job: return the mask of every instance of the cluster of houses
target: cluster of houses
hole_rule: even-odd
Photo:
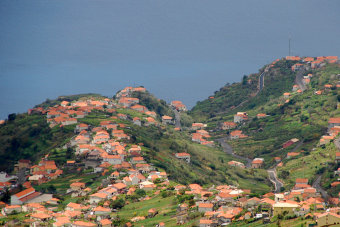
[[[54,127],[58,125],[63,126],[75,124],[78,122],[78,119],[83,118],[93,110],[104,110],[104,107],[109,109],[113,107],[113,104],[111,100],[107,98],[101,100],[97,100],[93,98],[89,98],[84,100],[80,100],[75,102],[62,101],[60,104],[53,107],[49,107],[47,110],[41,111],[41,108],[36,108],[28,111],[30,113],[34,113],[38,111],[44,114],[46,113],[47,121],[50,127]]]
[[[328,127],[327,134],[322,136],[320,139],[320,145],[328,144],[329,143],[335,139],[338,135],[340,131],[340,117],[331,117],[333,118],[329,118],[328,123]]]
[[[27,223],[37,225],[44,222],[54,220],[53,226],[111,226],[112,221],[110,217],[112,210],[109,206],[110,202],[115,200],[119,195],[132,195],[138,189],[142,189],[147,192],[156,190],[156,182],[161,182],[161,188],[169,184],[167,173],[156,171],[155,168],[144,160],[141,145],[125,143],[129,136],[124,131],[125,125],[115,123],[115,118],[124,116],[115,116],[100,122],[99,127],[96,127],[82,123],[77,125],[75,132],[78,133],[69,144],[76,147],[76,155],[81,158],[83,163],[76,163],[79,161],[68,160],[65,166],[69,168],[81,166],[89,167],[93,167],[94,171],[107,177],[108,185],[100,190],[94,191],[82,182],[72,182],[69,189],[65,192],[73,197],[78,197],[87,196],[88,199],[79,204],[70,202],[64,210],[60,212],[44,207],[44,205],[58,205],[58,199],[52,198],[52,196],[38,199],[42,194],[35,191],[31,184],[41,184],[62,174],[62,171],[58,169],[54,161],[48,160],[48,156],[44,157],[37,165],[30,166],[30,162],[23,160],[19,161],[17,168],[28,168],[31,174],[28,178],[28,188],[11,196],[11,205],[5,206],[2,210],[2,215],[8,215],[14,212],[29,212]],[[184,153],[180,153],[175,155],[186,160],[185,161],[190,162],[190,155],[187,157]],[[108,172],[112,168],[114,172]]]
[[[307,57],[291,56],[287,56],[285,59],[289,61],[299,61],[299,63],[294,64],[291,69],[294,71],[299,70],[299,69],[304,67],[307,66],[313,69],[318,68],[323,66],[327,63],[337,63],[339,59],[338,60],[338,56],[321,56],[314,58],[316,57]]]
[[[133,92],[146,92],[146,88],[142,87],[125,87],[125,88],[118,92],[117,91],[116,98],[126,97],[130,97],[131,96]]]
[[[204,215],[200,220],[200,226],[204,227],[211,226],[219,226],[228,224],[234,221],[239,221],[251,219],[263,219],[264,223],[269,221],[272,216],[287,215],[293,215],[300,217],[314,219],[318,226],[324,226],[325,223],[330,224],[338,223],[340,220],[340,207],[331,208],[327,208],[327,203],[320,195],[317,190],[308,184],[308,179],[301,179],[297,178],[295,187],[289,192],[275,194],[270,192],[260,197],[250,197],[250,190],[240,189],[233,186],[223,185],[207,189],[203,189],[200,185],[192,184],[187,187],[184,193],[194,195],[195,203],[191,208],[186,204],[181,204],[178,209],[179,214],[177,218],[180,225],[186,219],[182,217],[184,211],[194,207]],[[339,205],[339,198],[333,198],[330,200],[333,205]],[[181,186],[176,186],[174,190],[178,190]]]
[[[60,127],[68,125],[77,124],[80,118],[83,118],[94,110],[99,110],[111,113],[116,112],[116,108],[126,108],[137,111],[146,115],[143,119],[136,117],[130,119],[126,114],[120,113],[116,116],[125,120],[129,119],[135,124],[140,126],[145,125],[145,126],[158,125],[157,119],[157,114],[153,111],[149,111],[147,107],[139,104],[139,99],[130,96],[135,92],[146,92],[146,89],[142,87],[127,87],[116,94],[116,101],[106,98],[94,98],[92,97],[72,102],[62,101],[60,105],[56,105],[47,109],[40,107],[28,110],[28,114],[32,114],[37,113],[46,115],[47,121],[51,128],[60,125]],[[174,122],[172,116],[162,116],[162,123],[167,124],[173,124]],[[172,101],[172,106],[177,105],[178,109],[182,111],[186,110],[186,106],[179,101]]]
[[[312,69],[319,68],[323,66],[327,63],[338,63],[339,61],[338,56],[332,56],[310,57],[288,56],[285,59],[289,61],[299,61],[299,63],[294,64],[291,68],[292,71],[295,72],[301,69]],[[325,84],[327,85],[324,85],[324,90],[318,90],[314,92],[316,95],[320,95],[326,91],[331,89],[334,87],[340,87],[340,84],[333,85],[329,84]],[[309,73],[307,75],[303,76],[302,83],[307,86],[310,82],[313,76],[313,74]],[[301,93],[303,92],[299,86],[300,85],[294,84],[292,90],[294,92]],[[286,91],[283,95],[286,100],[286,103],[289,102],[289,98],[292,94]],[[276,63],[278,59],[272,63],[272,67]]]
[[[30,166],[30,175],[28,176],[28,180],[31,184],[35,185],[39,185],[43,183],[45,183],[51,180],[55,179],[63,173],[63,170],[58,169],[56,165],[54,160],[47,160],[48,156],[47,154],[37,165]]]
[[[234,129],[240,124],[244,122],[249,120],[249,117],[247,113],[245,112],[238,112],[234,115],[234,119],[233,122],[229,121],[223,122],[220,126],[221,129],[224,130],[229,130]],[[230,139],[234,140],[237,139],[241,139],[249,137],[243,133],[241,130],[233,130],[235,131],[231,131],[229,135]],[[259,113],[255,116],[260,119],[263,118],[270,116],[264,113]]]
[[[131,119],[127,114],[118,113],[100,122],[97,127],[83,123],[78,123],[75,128],[75,135],[65,147],[75,147],[76,160],[68,160],[64,167],[80,171],[84,167],[92,167],[94,172],[106,177],[107,185],[99,190],[94,190],[86,186],[84,182],[79,181],[70,183],[70,188],[65,192],[72,197],[85,197],[89,198],[80,204],[69,202],[64,211],[60,212],[45,208],[44,205],[57,205],[59,200],[48,195],[35,191],[32,185],[39,185],[55,178],[64,173],[56,165],[53,160],[48,160],[48,154],[36,165],[32,165],[28,160],[20,160],[16,166],[17,170],[25,169],[28,173],[27,180],[24,184],[24,190],[11,196],[11,205],[6,205],[2,210],[2,215],[8,215],[14,212],[29,212],[27,223],[37,225],[44,222],[54,220],[53,226],[63,226],[67,225],[74,226],[111,226],[110,215],[112,211],[109,207],[109,203],[121,195],[131,195],[138,189],[142,189],[147,192],[163,189],[169,184],[166,172],[156,171],[154,167],[146,162],[143,157],[142,144],[129,144],[130,136],[124,132],[126,125],[122,123],[116,123],[117,119],[126,120],[131,120],[133,124],[141,125],[136,118]],[[108,100],[98,100],[87,99],[70,103],[64,101],[60,104],[46,110],[39,108],[31,109],[30,114],[37,113],[46,114],[48,121],[52,127],[58,124],[64,125],[59,121],[54,120],[59,117],[66,119],[79,117],[81,113],[87,114],[94,109],[115,113],[115,107],[129,108],[142,113],[153,119],[145,122],[157,124],[155,112],[148,111],[146,107],[138,106],[139,99],[128,97],[134,92],[146,92],[142,89],[127,87],[116,95],[119,99],[118,103]],[[184,161],[190,163],[190,153],[176,153],[175,157]],[[162,116],[163,123],[169,124],[172,118],[168,116]],[[151,215],[158,212],[151,210]],[[10,181],[12,177],[5,180]]]
[[[134,110],[147,115],[148,116],[144,119],[140,119],[139,117],[136,117],[132,119],[133,123],[137,125],[142,126],[142,122],[144,122],[144,125],[147,126],[154,125],[158,125],[158,123],[156,119],[157,115],[154,111],[149,111],[147,107],[144,106],[139,104],[140,100],[136,98],[130,96],[135,92],[146,92],[146,89],[142,87],[132,88],[134,87],[127,87],[122,90],[116,94],[116,98],[118,99],[118,106],[116,107],[128,108],[132,110]],[[180,111],[186,111],[186,107],[185,106],[182,102],[178,101],[173,101],[172,103],[171,101],[171,106]],[[165,115],[163,116],[162,116],[161,120],[163,124],[174,124],[174,119],[170,116]],[[122,115],[118,117],[120,117],[126,120],[128,116],[120,114]]]
[[[294,188],[289,192],[275,194],[270,192],[260,197],[253,197],[250,190],[242,189],[229,185],[214,186],[209,188],[204,188],[197,184],[191,184],[187,186],[181,185],[174,186],[172,190],[178,195],[192,195],[195,203],[184,202],[178,205],[176,214],[177,224],[185,224],[189,219],[190,213],[196,211],[202,213],[202,217],[199,221],[199,226],[205,227],[226,225],[234,222],[252,219],[255,220],[263,219],[264,223],[269,222],[272,216],[288,215],[312,219],[314,219],[318,226],[322,226],[329,225],[340,222],[340,208],[336,206],[340,203],[339,198],[332,198],[328,201],[336,207],[329,208],[327,202],[322,198],[315,188],[308,184],[308,179],[301,178],[297,178]],[[134,176],[125,177],[121,180],[118,180],[121,173],[117,170],[112,174],[115,179],[113,183],[94,191],[81,182],[74,182],[70,184],[69,192],[81,192],[82,194],[75,193],[74,196],[83,196],[87,195],[86,199],[80,203],[71,202],[67,204],[64,210],[55,209],[59,202],[59,199],[51,198],[42,202],[32,202],[31,197],[35,197],[40,194],[32,188],[29,188],[12,196],[12,204],[3,207],[0,216],[4,217],[14,212],[18,213],[23,212],[27,213],[24,223],[34,225],[38,225],[45,222],[50,222],[54,226],[112,226],[111,214],[115,211],[109,206],[111,202],[117,200],[120,194],[132,195],[138,187],[146,191],[154,192],[150,196],[159,194],[160,190],[169,189],[169,182],[165,180],[161,183],[155,184],[151,183],[156,179],[166,179],[166,174],[161,172],[150,171],[150,176],[146,177],[135,171],[130,173]],[[159,210],[152,208],[143,216],[134,217],[129,221],[134,222],[159,215]],[[147,195],[144,200],[151,199]]]
[[[233,122],[223,122],[221,126],[221,129],[224,130],[228,130],[236,128],[238,124],[242,124],[244,122],[249,120],[248,114],[245,112],[238,112],[234,115],[234,119]],[[241,130],[235,130],[230,132],[229,136],[231,140],[247,138],[248,136],[244,134],[243,133]]]
[[[208,139],[212,136],[209,135],[209,132],[203,129],[208,125],[201,123],[193,123],[192,126],[192,130],[196,130],[194,131],[196,132],[192,133],[192,141],[199,143],[203,145],[209,146],[212,147],[214,146],[214,142],[212,141],[206,140]]]

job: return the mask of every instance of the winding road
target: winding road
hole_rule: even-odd
[[[321,178],[323,176],[319,175],[318,175],[315,181],[313,182],[312,186],[320,193],[323,198],[327,201],[329,197],[328,193],[322,188],[320,184]]]
[[[240,159],[246,162],[246,166],[247,168],[251,168],[251,164],[252,160],[246,157],[238,155],[233,152],[232,147],[225,141],[229,138],[225,137],[223,138],[218,139],[215,141],[219,142],[222,147],[224,152],[231,155],[236,158],[239,159]],[[273,183],[274,187],[274,192],[277,193],[281,192],[281,189],[284,185],[282,181],[277,177],[276,169],[277,165],[275,165],[275,166],[269,169],[267,169],[269,180]],[[296,151],[303,143],[303,140],[302,140],[294,147],[292,151]],[[321,187],[319,184],[319,187],[316,187],[318,191],[322,191],[322,190],[327,194]]]
[[[259,78],[259,80],[258,85],[259,83],[258,89],[255,94],[254,97],[257,95],[258,95],[258,93],[262,91],[264,87],[264,79],[265,73],[267,73],[269,69],[268,65],[263,72],[261,74]],[[250,100],[248,99],[245,100],[235,107],[233,109],[236,109],[242,106]],[[231,110],[233,110],[230,108],[228,109],[227,110],[222,112],[216,113],[216,115],[225,114],[229,112]]]
[[[265,72],[266,74],[269,70],[269,67],[267,66],[263,72],[261,74],[259,78],[259,89],[257,93],[259,93],[264,87],[264,80]]]
[[[328,195],[327,191],[322,188],[320,184],[322,176],[323,175],[317,175],[317,177],[313,183],[312,185],[321,195],[326,201],[328,200],[330,196]],[[340,138],[336,138],[334,141],[334,143],[338,150],[340,150]]]
[[[175,119],[175,127],[177,128],[181,128],[181,121],[180,112],[178,110],[174,109]]]
[[[298,73],[297,71],[295,82],[299,87],[302,91],[305,91],[307,88],[304,82],[303,83],[304,72],[305,74],[305,70],[304,68],[299,70],[298,69]]]
[[[216,141],[220,143],[222,147],[224,152],[231,155],[236,158],[240,159],[246,162],[246,167],[249,168],[251,167],[251,164],[252,160],[246,157],[241,156],[234,153],[231,146],[227,143],[224,141],[228,138],[225,137],[223,138],[217,139]]]
[[[338,150],[340,150],[340,137],[339,137],[335,139],[334,142],[334,143]]]
[[[281,188],[283,187],[283,182],[277,177],[276,168],[278,164],[277,163],[274,167],[267,170],[269,176],[269,180],[273,183],[275,188],[274,192],[277,193],[281,192]],[[295,152],[297,149],[301,147],[304,141],[302,139],[291,151],[291,152]]]
[[[246,166],[247,168],[251,168],[251,164],[252,160],[246,157],[241,156],[234,153],[231,146],[227,143],[226,142],[227,138],[225,137],[223,138],[217,139],[216,141],[220,143],[225,153],[229,154],[238,159],[240,159],[246,162]],[[275,188],[274,192],[276,193],[280,192],[280,191],[283,186],[283,184],[277,177],[275,168],[273,169],[268,169],[267,171],[269,176],[269,180],[273,183]]]
[[[269,180],[273,183],[275,188],[274,192],[277,193],[281,192],[281,188],[283,187],[283,183],[277,178],[276,169],[274,168],[272,169],[268,169],[267,172],[268,172]]]

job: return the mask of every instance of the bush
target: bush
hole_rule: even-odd
[[[122,198],[115,200],[110,203],[109,207],[112,209],[119,209],[123,207],[124,207],[125,203],[125,200]]]

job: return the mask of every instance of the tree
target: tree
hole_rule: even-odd
[[[162,191],[161,194],[162,198],[166,198],[168,195],[167,191]]]
[[[247,75],[244,75],[242,81],[242,85],[246,85],[247,83]]]
[[[11,195],[8,189],[7,187],[1,199],[1,201],[6,202],[4,203],[9,203],[10,201]]]
[[[16,114],[14,113],[12,113],[8,115],[8,120],[10,121],[14,121],[16,118]]]
[[[194,205],[195,205],[195,203],[194,199],[190,199],[192,200],[189,200],[189,205],[190,207]]]
[[[281,173],[281,177],[285,179],[287,179],[288,175],[289,177],[289,172],[285,170],[284,169]]]
[[[66,159],[71,159],[72,158],[74,153],[72,148],[68,147],[66,151]]]
[[[113,209],[119,209],[123,207],[124,207],[125,203],[125,200],[122,198],[115,200],[110,203],[109,207]]]
[[[144,197],[146,194],[145,190],[141,189],[137,189],[135,192],[137,196],[138,195],[140,197]]]

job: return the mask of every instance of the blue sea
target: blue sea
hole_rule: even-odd
[[[0,8],[0,119],[5,119],[8,114],[24,112],[47,99],[54,99],[61,95],[67,95],[92,92],[111,97],[119,90],[127,86],[145,86],[150,92],[167,101],[180,100],[190,108],[198,101],[206,98],[227,83],[238,82],[245,74],[256,73],[264,65],[289,54],[288,40],[291,40],[291,54],[305,56],[340,55],[340,13],[340,1],[292,0],[243,0],[218,0],[214,1],[192,0],[137,1],[109,0],[46,0],[1,0]]]

